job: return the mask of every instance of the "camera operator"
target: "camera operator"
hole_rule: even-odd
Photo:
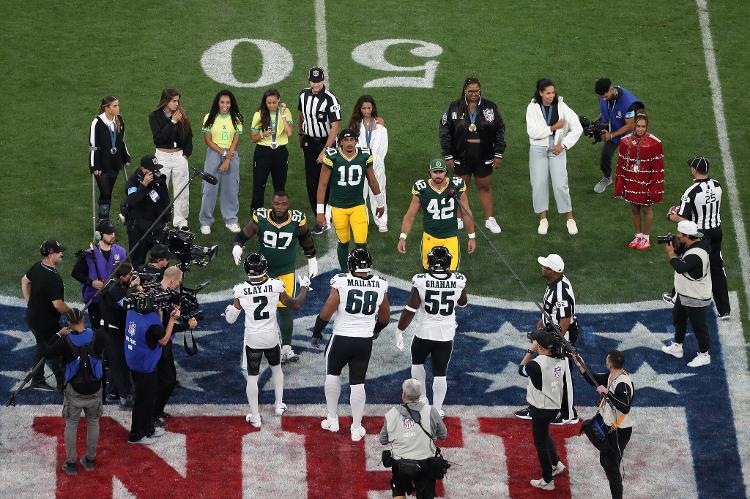
[[[163,411],[174,389],[177,385],[176,370],[173,353],[172,336],[169,340],[163,345],[162,354],[157,364],[158,388],[153,414],[156,426],[163,426],[163,419],[172,416]],[[179,290],[183,279],[183,272],[175,265],[165,270],[161,285],[163,290]],[[185,322],[173,325],[172,334],[197,328],[198,323],[195,318],[191,318]],[[171,316],[162,313],[162,322],[165,330],[171,320]]]
[[[166,328],[162,326],[162,320],[156,311],[147,311],[128,310],[126,318],[126,331],[125,358],[133,377],[135,389],[131,428],[128,438],[128,443],[149,445],[154,442],[153,438],[163,435],[163,429],[154,427],[153,414],[159,387],[159,380],[157,372],[157,364],[162,356],[162,348],[169,343],[176,320],[180,317],[179,307],[175,306],[169,315]]]
[[[624,368],[624,355],[619,351],[613,348],[607,355],[605,362],[608,372],[599,374],[594,372],[593,376],[596,381],[596,389],[601,397],[597,414],[601,417],[604,423],[610,430],[600,448],[600,463],[606,474],[613,499],[621,499],[623,495],[622,475],[620,469],[624,451],[631,437],[633,424],[632,419],[629,415],[634,395],[634,386],[629,374]],[[580,373],[584,374],[583,360],[577,355],[574,359]],[[593,386],[592,382],[588,377],[584,376],[587,382]]]
[[[731,313],[728,293],[727,282],[721,251],[722,234],[720,213],[722,192],[722,186],[718,181],[709,177],[708,172],[710,164],[708,159],[702,156],[697,156],[688,161],[694,183],[685,190],[681,198],[681,203],[679,207],[675,206],[671,207],[667,216],[669,220],[676,223],[682,220],[691,220],[696,224],[710,245],[709,257],[710,261],[713,299],[716,305],[719,320],[729,320]]]
[[[126,310],[122,305],[122,301],[132,289],[139,289],[140,281],[139,276],[133,275],[131,263],[125,261],[116,268],[113,276],[114,282],[102,292],[101,308],[106,348],[105,352],[109,363],[108,375],[109,391],[107,398],[118,402],[121,408],[127,408],[132,406],[132,395],[130,375],[125,359],[123,346],[125,339]]]
[[[148,155],[141,158],[140,166],[128,179],[126,187],[126,220],[131,263],[137,268],[143,265],[147,253],[157,241],[165,223],[169,218],[169,212],[160,222],[151,232],[147,233],[148,228],[154,223],[162,212],[169,207],[170,202],[169,195],[164,177],[160,171],[162,167],[154,155]],[[145,238],[133,252],[133,247],[145,234]]]
[[[143,281],[144,284],[155,281],[161,281],[163,277],[165,270],[170,264],[170,259],[174,256],[165,244],[157,244],[152,247],[148,253],[148,262],[139,271],[139,275]]]
[[[436,409],[420,401],[422,394],[422,383],[416,379],[406,379],[402,385],[402,404],[391,408],[385,415],[384,425],[380,433],[379,442],[384,445],[392,444],[391,458],[392,464],[391,486],[394,498],[405,498],[407,494],[415,492],[418,499],[435,497],[436,492],[435,487],[436,481],[429,473],[429,459],[435,455],[434,439],[447,439],[447,429]],[[388,465],[387,456],[383,464]],[[425,427],[429,421],[429,428]],[[432,437],[426,433],[432,433]]]
[[[675,340],[668,346],[663,346],[662,351],[679,359],[683,357],[683,344],[689,319],[698,340],[699,351],[695,358],[686,365],[695,368],[710,364],[710,356],[709,351],[710,341],[707,324],[707,311],[712,299],[712,283],[710,270],[709,243],[705,241],[695,222],[683,220],[677,224],[677,234],[669,244],[665,244],[665,251],[674,270],[674,284],[675,292],[674,307],[672,313],[675,330]]]
[[[27,304],[27,322],[36,341],[36,347],[33,359],[35,367],[44,356],[47,342],[60,330],[59,321],[61,314],[67,314],[71,310],[64,300],[64,287],[63,280],[55,267],[61,264],[65,249],[58,241],[48,240],[43,242],[40,248],[42,259],[31,267],[21,279],[21,286],[22,294]],[[56,389],[48,384],[45,378],[43,366],[34,373],[30,387],[36,389],[52,391]],[[57,358],[50,363],[57,382],[57,390],[62,391],[64,378],[62,366]]]
[[[527,400],[531,417],[533,440],[542,471],[542,478],[530,481],[531,486],[545,490],[555,490],[553,477],[562,473],[566,467],[560,460],[553,442],[549,434],[549,426],[556,417],[562,402],[563,390],[563,375],[567,361],[563,358],[552,357],[552,350],[555,343],[554,334],[546,331],[537,331],[529,334],[532,344],[528,352],[539,354],[532,360],[529,355],[525,356],[519,367],[519,374],[529,378],[527,389]]]
[[[125,260],[127,252],[125,248],[115,243],[116,238],[114,225],[107,219],[102,219],[97,226],[100,239],[96,245],[92,245],[87,249],[77,253],[77,259],[71,273],[72,277],[81,283],[81,289],[83,303],[89,303],[87,308],[89,316],[91,327],[97,330],[101,325],[102,318],[101,307],[102,295],[96,292],[106,284],[115,266]]]
[[[634,130],[634,119],[638,111],[645,108],[644,104],[633,94],[622,86],[614,86],[609,78],[600,78],[595,85],[595,92],[599,97],[600,112],[599,121],[608,124],[608,130],[602,133],[601,139],[604,143],[600,158],[600,168],[604,177],[594,186],[595,193],[602,193],[612,182],[612,171],[611,164],[613,155],[618,150],[620,138]]]

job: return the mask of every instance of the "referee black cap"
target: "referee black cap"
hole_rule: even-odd
[[[314,67],[309,70],[309,76],[308,81],[313,82],[320,82],[324,80],[324,72],[322,68],[318,67]]]
[[[528,338],[533,341],[536,340],[539,345],[545,348],[550,348],[554,343],[554,337],[552,333],[542,330],[540,331],[535,331],[529,334],[528,333]]]
[[[695,156],[688,161],[689,166],[697,171],[702,174],[707,174],[708,170],[709,170],[710,164],[709,160],[703,156]]]
[[[338,140],[341,141],[345,138],[353,138],[356,140],[358,139],[358,135],[356,131],[352,128],[346,128],[339,133]]]

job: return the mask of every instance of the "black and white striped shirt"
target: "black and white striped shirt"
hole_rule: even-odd
[[[679,215],[684,218],[695,222],[701,231],[718,227],[721,225],[720,211],[722,191],[722,188],[719,182],[710,178],[705,179],[697,179],[684,193],[681,198],[681,204],[679,210]]]
[[[543,309],[551,318],[553,323],[559,325],[560,321],[565,318],[571,318],[571,322],[575,322],[575,296],[570,281],[563,275],[561,278],[549,284],[545,292],[543,300]],[[549,325],[546,314],[542,314],[542,320],[546,326]]]
[[[303,133],[308,136],[316,138],[327,138],[330,132],[332,123],[341,120],[339,100],[329,91],[324,87],[319,93],[313,94],[310,88],[306,88],[299,94],[298,110],[302,113],[303,125]]]

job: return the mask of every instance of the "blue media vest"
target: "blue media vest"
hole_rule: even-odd
[[[618,86],[618,96],[613,106],[609,102],[599,97],[600,109],[600,114],[602,121],[610,123],[609,132],[617,130],[625,125],[625,120],[628,109],[634,102],[641,102],[636,96],[626,89]],[[610,140],[615,143],[618,143],[622,137],[618,136]]]
[[[126,323],[124,348],[126,363],[131,370],[142,373],[150,373],[154,371],[162,353],[162,348],[160,344],[154,349],[149,348],[146,339],[146,333],[150,326],[155,325],[162,326],[161,320],[156,312],[152,312],[145,314],[141,314],[132,310],[128,310],[126,317]]]

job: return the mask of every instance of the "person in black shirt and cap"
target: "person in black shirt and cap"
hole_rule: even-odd
[[[57,240],[47,240],[42,243],[40,250],[42,257],[41,261],[34,264],[21,279],[21,288],[23,296],[28,305],[27,312],[27,322],[36,340],[36,349],[34,355],[34,366],[38,364],[44,356],[48,342],[60,329],[59,321],[61,314],[68,314],[72,309],[64,302],[64,286],[63,281],[56,268],[62,261],[65,249]],[[30,387],[45,390],[56,390],[45,381],[43,365],[34,374]],[[64,379],[62,365],[56,359],[51,366],[55,375],[58,389],[62,389]]]
[[[147,284],[154,281],[161,281],[165,271],[174,255],[170,253],[167,245],[163,244],[155,244],[148,253],[148,263],[143,266],[138,272],[143,281],[143,284]]]
[[[131,263],[137,268],[143,265],[147,253],[158,240],[169,217],[168,212],[150,232],[148,230],[163,211],[168,209],[170,204],[169,194],[163,177],[160,172],[162,166],[153,154],[142,157],[139,168],[129,177],[126,188],[126,200],[127,212],[126,219]],[[134,246],[144,236],[143,240],[134,251]]]

